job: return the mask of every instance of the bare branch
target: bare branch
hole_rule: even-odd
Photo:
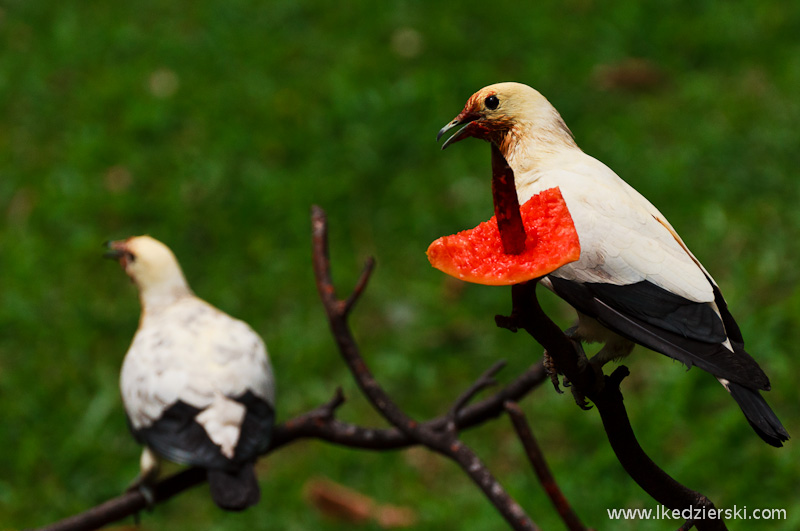
[[[321,407],[289,420],[274,428],[271,445],[266,452],[270,453],[299,439],[313,438],[351,448],[379,451],[400,450],[420,443],[397,428],[370,428],[343,422],[331,417],[325,417],[320,414]],[[508,385],[490,397],[459,410],[455,420],[456,428],[461,431],[477,426],[503,413],[503,403],[508,400],[516,401],[521,399],[545,380],[546,376],[541,365],[537,364],[529,369]],[[452,406],[447,414],[427,421],[420,425],[423,429],[431,431],[440,431],[447,428],[447,424],[451,421],[451,412],[456,408]]]
[[[325,212],[320,208],[314,205],[312,212],[313,265],[318,290],[326,312],[331,330],[343,359],[350,369],[360,389],[376,410],[380,412],[390,423],[411,436],[414,428],[418,423],[406,415],[402,411],[379,385],[364,361],[347,323],[348,312],[365,288],[372,269],[367,262],[357,285],[362,291],[354,291],[345,302],[337,297],[331,274],[328,250],[327,223]]]
[[[532,521],[496,480],[475,453],[458,439],[456,430],[434,431],[430,430],[405,414],[380,386],[368,368],[349,329],[346,310],[358,298],[355,292],[345,304],[337,298],[331,275],[327,239],[327,225],[325,213],[321,208],[314,206],[312,213],[313,265],[318,289],[328,317],[330,327],[343,359],[350,369],[360,388],[376,410],[387,420],[410,438],[441,454],[446,456],[458,463],[469,477],[477,484],[513,529],[524,530],[537,529]],[[365,280],[357,284],[363,288]]]
[[[420,444],[396,428],[368,428],[340,421],[333,416],[337,408],[343,404],[345,399],[339,388],[329,402],[274,427],[271,444],[264,455],[272,453],[287,445],[302,439],[315,439],[355,449],[382,451],[398,450]],[[536,364],[505,387],[493,395],[460,411],[456,419],[456,425],[459,430],[469,429],[499,416],[503,411],[503,403],[508,400],[519,400],[547,379],[541,364]],[[86,511],[40,529],[50,531],[81,531],[95,529],[145,510],[147,503],[139,491],[130,491]],[[205,472],[197,468],[190,468],[162,480],[155,486],[156,503],[160,503],[183,491],[205,482]],[[426,429],[437,431],[444,429],[450,420],[450,413],[446,414],[423,423]]]
[[[468,388],[455,402],[448,415],[448,429],[452,431],[457,431],[456,418],[461,411],[478,393],[487,388],[498,384],[492,377],[506,366],[506,361],[502,360],[497,362],[485,372],[481,375],[479,379]]]
[[[509,401],[505,403],[505,408],[512,422],[514,428],[522,444],[540,482],[555,508],[570,531],[586,531],[586,527],[582,523],[561,491],[545,460],[542,452],[519,405],[514,402]]]
[[[350,314],[354,305],[360,297],[366,288],[368,282],[375,265],[375,261],[373,257],[368,257],[365,263],[360,276],[353,291],[345,302],[342,312],[346,316]]]
[[[604,384],[598,385],[590,364],[579,365],[574,345],[542,310],[536,297],[536,280],[512,286],[512,313],[510,317],[498,319],[498,325],[525,330],[548,351],[561,371],[579,391],[593,402],[598,410],[611,446],[623,467],[639,486],[660,503],[671,509],[684,509],[689,507],[708,510],[714,509],[713,503],[703,495],[680,484],[655,464],[646,454],[637,441],[630,424],[619,387],[622,380],[629,373],[626,367],[620,366],[609,376],[604,376]],[[728,529],[722,519],[705,519],[693,522],[699,531]]]
[[[473,452],[456,438],[457,431],[471,428],[503,414],[503,403],[509,400],[518,401],[547,378],[541,363],[537,363],[496,393],[472,405],[466,405],[476,394],[491,384],[493,375],[502,368],[502,363],[496,364],[463,393],[445,414],[422,423],[414,422],[395,406],[369,372],[349,331],[346,318],[365,289],[374,263],[368,261],[351,295],[344,301],[337,299],[330,277],[325,220],[321,210],[315,208],[314,223],[315,271],[327,272],[328,283],[319,286],[325,308],[336,319],[331,324],[337,343],[352,363],[350,367],[363,391],[374,400],[377,409],[383,413],[387,407],[396,409],[394,418],[402,421],[390,428],[370,428],[339,421],[335,417],[335,412],[346,400],[339,388],[329,402],[274,427],[271,445],[263,454],[269,454],[297,440],[313,438],[352,448],[382,451],[399,449],[422,444],[455,460],[464,468],[506,518],[514,529],[537,529],[524,512],[503,490]],[[79,514],[41,528],[48,531],[79,531],[95,529],[138,513],[147,507],[147,501],[139,491],[130,491]],[[206,482],[206,471],[199,468],[188,468],[158,482],[154,487],[154,503],[159,504],[184,491]]]
[[[138,513],[147,508],[147,501],[139,490],[132,490],[79,514],[41,528],[39,531],[86,531],[96,529],[108,524]],[[154,504],[162,503],[177,494],[202,483],[206,480],[206,471],[198,468],[190,468],[163,480],[154,486]]]

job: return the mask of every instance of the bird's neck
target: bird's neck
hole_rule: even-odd
[[[574,140],[570,131],[557,112],[553,108],[554,115],[544,123],[538,122],[535,126],[532,122],[520,121],[511,127],[498,145],[501,152],[517,176],[534,174],[554,160],[568,152],[580,150]]]
[[[156,284],[144,286],[139,285],[139,295],[143,313],[155,313],[173,304],[183,298],[193,296],[193,293],[184,279],[181,274],[179,277],[172,277]]]

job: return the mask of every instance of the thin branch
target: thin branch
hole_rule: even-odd
[[[140,512],[148,506],[148,502],[139,490],[132,490],[79,514],[40,528],[39,531],[84,531],[96,529]],[[188,489],[203,483],[206,479],[206,471],[198,468],[190,468],[161,481],[154,486],[154,503],[159,504]]]
[[[598,410],[611,446],[623,467],[639,486],[661,504],[672,509],[684,509],[689,507],[706,510],[703,514],[714,508],[713,503],[703,495],[684,486],[672,478],[649,458],[639,444],[633,432],[619,387],[622,380],[629,373],[626,367],[620,366],[609,376],[605,376],[599,385],[590,364],[579,365],[574,345],[541,309],[536,296],[536,280],[527,283],[512,286],[512,313],[510,317],[498,319],[498,324],[525,330],[548,351],[555,361],[556,365],[577,389],[594,403]],[[705,519],[693,522],[699,531],[728,529],[722,519]]]
[[[273,437],[267,453],[272,453],[281,447],[302,439],[316,439],[350,448],[380,451],[400,450],[420,443],[396,427],[386,428],[370,428],[344,422],[334,418],[322,418],[318,409],[291,419],[273,429]],[[499,416],[504,412],[503,405],[506,400],[518,401],[547,379],[541,364],[537,364],[495,394],[479,402],[460,409],[455,421],[456,428],[461,431],[474,427]],[[452,406],[446,414],[419,424],[423,430],[436,432],[446,429],[451,419]]]
[[[356,302],[366,286],[373,269],[367,263],[357,284],[361,291],[355,291],[344,301],[338,298],[332,281],[328,248],[327,222],[325,214],[321,208],[314,206],[312,212],[313,265],[318,290],[329,321],[330,328],[343,359],[350,369],[360,389],[377,411],[393,425],[413,437],[413,432],[418,423],[406,415],[380,386],[365,363],[347,322],[349,311]]]
[[[457,431],[456,419],[458,415],[475,396],[486,388],[496,385],[497,383],[492,377],[506,366],[506,361],[502,360],[497,362],[491,367],[474,383],[458,397],[447,416],[448,420],[448,430]]]
[[[466,430],[497,417],[503,413],[503,404],[509,400],[518,401],[547,379],[542,364],[538,362],[494,394],[474,404],[465,404],[491,383],[491,377],[503,366],[500,362],[490,369],[461,395],[445,414],[422,423],[410,422],[415,428],[409,433],[408,427],[374,428],[343,422],[335,418],[335,411],[346,401],[340,388],[327,403],[274,427],[271,443],[263,455],[272,453],[296,441],[304,439],[316,439],[351,448],[379,451],[395,450],[425,443],[418,438],[420,433],[439,443],[438,451],[456,459],[463,466],[480,472],[469,476],[485,490],[506,495],[473,453],[459,442],[444,450],[445,446],[454,439],[441,436],[442,432]],[[139,490],[128,491],[86,511],[38,529],[49,531],[81,531],[95,529],[141,512],[149,505]],[[182,492],[206,482],[205,470],[198,468],[188,468],[156,483],[153,487],[155,504],[161,503]],[[374,264],[370,259],[365,266],[353,292],[344,302],[337,299],[332,284],[328,284],[327,292],[321,292],[327,308],[335,308],[339,319],[344,319],[365,289]],[[499,503],[505,504],[505,511],[523,524],[511,526],[517,529],[535,529],[516,503],[509,498]],[[353,369],[357,380],[364,390],[364,374],[369,374],[356,348]],[[367,385],[383,405],[391,403],[373,379]],[[324,258],[320,266],[329,267],[327,257],[327,238],[321,238],[315,245],[321,244],[326,252],[321,255],[315,253],[315,261]],[[314,218],[315,230],[325,231],[324,216]],[[348,340],[355,346],[345,323]]]
[[[542,486],[567,527],[571,531],[586,531],[586,527],[582,523],[559,487],[546,462],[543,454],[532,432],[523,412],[517,403],[509,401],[505,403],[505,410],[509,415],[513,426],[525,450],[527,456]]]
[[[445,414],[422,423],[410,419],[391,401],[368,370],[349,331],[346,318],[365,289],[374,265],[373,261],[368,261],[353,291],[346,300],[338,300],[330,277],[325,219],[321,210],[315,209],[313,219],[315,272],[324,273],[328,283],[317,283],[337,342],[362,391],[380,412],[392,411],[394,427],[381,429],[364,427],[340,421],[335,418],[335,412],[346,400],[339,388],[329,402],[274,427],[271,443],[264,456],[298,440],[312,438],[348,447],[380,451],[392,450],[423,444],[455,460],[461,465],[507,519],[514,529],[537,529],[524,512],[503,490],[472,451],[456,439],[457,431],[471,428],[502,414],[504,401],[519,400],[545,380],[546,376],[541,363],[534,365],[501,390],[477,403],[467,406],[467,402],[492,382],[491,377],[502,368],[502,363],[495,364],[459,397]],[[147,501],[138,490],[130,491],[79,514],[41,528],[47,531],[81,531],[95,529],[138,513],[147,507]],[[158,482],[153,488],[157,504],[206,481],[205,469],[188,468]]]
[[[342,310],[342,314],[346,316],[349,315],[353,307],[366,288],[368,282],[375,265],[375,261],[373,257],[368,257],[365,263],[360,276],[353,291],[347,299]]]
[[[327,314],[331,330],[343,359],[350,369],[359,387],[375,409],[388,421],[409,437],[431,449],[454,460],[480,488],[513,529],[522,530],[538,529],[532,521],[496,480],[475,453],[458,439],[456,430],[435,431],[427,429],[402,411],[380,386],[366,365],[347,323],[347,310],[358,299],[358,294],[351,295],[347,300],[352,302],[344,303],[337,298],[331,275],[328,248],[326,215],[321,208],[314,206],[312,212],[313,263],[318,290]],[[370,268],[366,268],[362,277],[369,277]],[[357,284],[363,288],[366,284],[366,278]]]
[[[390,451],[411,447],[420,443],[396,428],[370,428],[340,421],[334,417],[335,410],[345,402],[340,388],[330,401],[274,427],[272,441],[264,456],[294,442],[305,439],[315,439],[351,448],[378,451]],[[536,364],[495,394],[477,403],[461,409],[456,418],[457,430],[469,429],[499,416],[503,411],[503,403],[508,400],[518,401],[541,384],[546,378],[542,365]],[[41,528],[40,531],[82,531],[95,529],[141,512],[148,504],[139,491],[134,490],[123,494],[86,511]],[[164,502],[173,496],[206,482],[205,470],[197,468],[189,468],[159,481],[155,486],[156,504]],[[436,431],[445,429],[451,418],[449,413],[422,423],[426,429]]]

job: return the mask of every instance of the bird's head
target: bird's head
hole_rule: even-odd
[[[508,159],[509,150],[514,149],[519,142],[549,140],[548,136],[556,137],[551,140],[574,146],[572,135],[556,110],[540,93],[527,85],[511,82],[505,82],[484,87],[470,97],[461,113],[438,132],[437,140],[453,128],[464,126],[444,142],[442,149],[468,137],[474,137],[494,143]]]
[[[164,244],[150,236],[144,235],[106,243],[108,250],[104,256],[117,260],[139,289],[143,304],[148,300],[164,300],[177,297],[190,292],[179,264],[171,250]]]

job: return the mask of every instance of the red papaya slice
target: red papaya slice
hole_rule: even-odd
[[[578,260],[580,256],[580,242],[569,211],[558,187],[539,192],[519,208],[526,234],[525,249],[520,254],[506,254],[495,216],[472,229],[438,239],[429,246],[426,254],[432,266],[456,278],[470,282],[487,285],[511,285],[541,277],[568,263]]]

